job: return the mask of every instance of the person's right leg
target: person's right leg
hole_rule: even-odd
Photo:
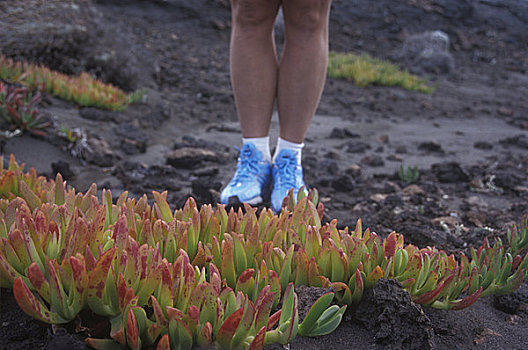
[[[237,111],[242,130],[243,144],[237,164],[236,172],[231,180],[221,193],[220,201],[224,204],[231,204],[245,202],[251,204],[259,204],[264,198],[269,189],[271,174],[269,143],[269,130],[277,87],[278,62],[273,35],[273,28],[280,4],[280,0],[232,0],[232,27],[230,57],[231,77]]]
[[[264,137],[268,135],[277,89],[278,64],[273,31],[275,21],[280,5],[280,0],[232,0],[232,27],[230,56],[231,78],[239,120],[240,120],[243,138]]]

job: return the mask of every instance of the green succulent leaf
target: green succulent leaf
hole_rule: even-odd
[[[311,337],[326,335],[331,333],[338,327],[341,322],[343,314],[346,310],[347,306],[345,305],[340,308],[336,305],[334,305],[325,310],[317,322],[316,326],[306,335]]]
[[[168,336],[169,334],[170,350],[191,350],[193,342],[193,338],[191,332],[188,327],[183,320],[177,319],[172,319],[169,323]]]
[[[99,350],[122,350],[127,348],[114,340],[112,339],[105,339],[87,338],[85,341],[87,345],[94,349]]]
[[[57,313],[51,311],[39,297],[34,295],[20,277],[15,280],[13,287],[14,294],[18,305],[25,313],[36,319],[49,324],[63,324],[68,322],[69,320],[63,318]]]
[[[309,336],[310,333],[317,325],[318,320],[328,307],[332,301],[334,297],[335,293],[330,293],[325,294],[317,299],[317,301],[313,304],[308,313],[303,321],[299,326],[299,334],[302,336]]]

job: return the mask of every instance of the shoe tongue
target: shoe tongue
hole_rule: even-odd
[[[276,162],[277,166],[282,169],[293,169],[293,168],[296,164],[296,158],[289,152],[283,152],[279,157]]]
[[[247,146],[245,146],[244,148],[243,146],[242,152],[244,155],[248,157],[252,155],[253,151],[251,147]]]
[[[295,158],[295,154],[294,156],[293,152],[281,152],[279,158],[285,162],[287,162]]]

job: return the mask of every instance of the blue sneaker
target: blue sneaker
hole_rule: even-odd
[[[245,143],[242,148],[237,163],[237,168],[233,177],[221,193],[220,200],[222,204],[236,204],[247,203],[251,205],[255,205],[261,203],[266,196],[269,195],[269,191],[271,174],[271,165],[269,161],[264,160],[262,153],[251,143]]]
[[[284,198],[287,196],[289,190],[293,188],[295,197],[296,199],[300,188],[304,185],[304,191],[307,193],[303,178],[303,173],[302,166],[298,163],[296,155],[294,151],[287,149],[282,149],[272,165],[272,173],[273,187],[271,195],[271,202],[272,208],[275,213],[279,213],[281,209]]]

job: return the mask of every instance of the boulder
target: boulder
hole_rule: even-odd
[[[401,286],[399,282],[392,280],[380,279],[374,288],[366,291],[362,300],[356,312],[356,318],[363,323],[366,328],[371,332],[378,349],[434,349],[434,333],[432,324],[430,320],[419,305],[413,303],[410,296]]]
[[[203,162],[209,161],[216,162],[219,160],[217,154],[214,152],[206,149],[200,148],[184,147],[170,152],[165,155],[166,163],[176,168],[191,169],[197,168]]]
[[[438,30],[436,31],[429,31],[412,35],[406,38],[400,51],[395,57],[402,62],[404,66],[414,73],[419,74],[427,73],[440,74],[446,74],[452,72],[455,66],[454,57],[449,53],[450,40],[448,35],[444,32]]]

